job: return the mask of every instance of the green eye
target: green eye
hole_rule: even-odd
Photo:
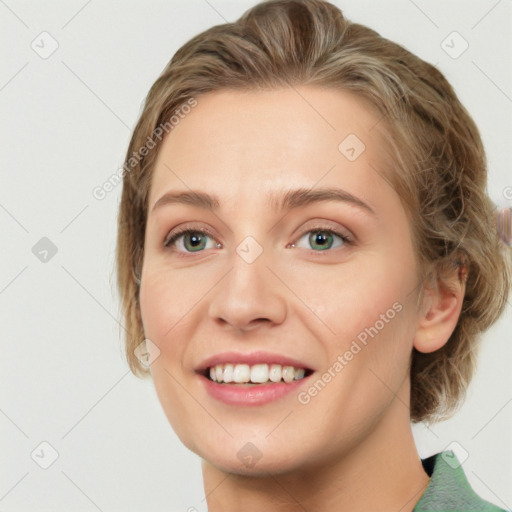
[[[325,251],[333,248],[333,244],[336,237],[340,239],[341,243],[334,248],[348,244],[352,241],[347,236],[329,229],[314,229],[316,230],[311,230],[302,235],[299,241],[308,236],[307,240],[313,250],[318,251]]]
[[[164,247],[168,248],[177,249],[178,252],[193,253],[197,253],[209,248],[215,248],[217,245],[211,234],[207,231],[202,229],[189,229],[176,230],[168,236],[164,242]],[[317,228],[306,232],[302,235],[299,241],[308,236],[307,241],[310,246],[304,248],[310,248],[316,252],[321,252],[351,244],[352,240],[349,236],[330,229]],[[337,237],[340,241],[338,245],[334,246]],[[213,242],[208,247],[208,238]],[[298,247],[295,243],[291,247]]]
[[[171,247],[175,246],[177,241],[183,238],[183,247],[186,252],[199,252],[207,247],[205,246],[207,238],[212,238],[207,231],[195,229],[184,229],[173,233],[172,235],[168,237],[164,243],[164,247]]]

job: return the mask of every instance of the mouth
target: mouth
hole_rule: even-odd
[[[208,396],[218,402],[232,406],[260,406],[285,400],[285,397],[292,397],[305,385],[315,370],[307,366],[303,361],[280,354],[263,351],[257,351],[246,353],[233,351],[214,354],[196,365],[195,371],[201,385]]]
[[[245,387],[269,385],[279,383],[284,383],[288,384],[306,378],[313,373],[312,369],[302,367],[272,363],[245,364],[235,363],[227,363],[223,364],[215,364],[197,372],[210,381],[218,384],[234,386],[245,386]]]

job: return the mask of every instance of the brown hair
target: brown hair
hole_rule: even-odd
[[[426,354],[413,350],[411,362],[411,421],[440,419],[448,416],[461,401],[473,373],[479,336],[502,314],[511,285],[512,267],[508,248],[499,238],[496,227],[496,207],[486,193],[486,157],[477,127],[440,71],[397,44],[382,37],[372,29],[349,21],[336,6],[321,0],[268,0],[255,5],[234,22],[215,26],[194,37],[177,51],[149,91],[129,145],[124,166],[123,188],[118,221],[117,258],[117,281],[126,331],[125,350],[130,369],[137,377],[150,373],[134,355],[134,350],[144,339],[138,299],[149,191],[153,166],[161,141],[153,138],[182,105],[206,92],[224,89],[273,89],[301,85],[338,88],[356,92],[380,112],[382,125],[388,134],[394,166],[387,178],[402,200],[410,219],[419,269],[435,283],[442,285],[445,272],[460,264],[466,274],[466,291],[459,320],[448,342],[436,352]],[[149,140],[154,142],[148,151]]]

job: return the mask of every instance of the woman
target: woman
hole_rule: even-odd
[[[117,256],[118,283],[127,327],[126,354],[134,375],[151,375],[166,417],[184,444],[201,457],[208,511],[251,510],[501,510],[473,493],[454,454],[448,451],[420,460],[411,433],[411,422],[440,420],[455,410],[473,373],[478,336],[497,320],[504,309],[511,282],[510,254],[498,235],[494,205],[487,195],[485,154],[477,128],[440,71],[369,28],[347,21],[337,7],[319,0],[284,0],[259,3],[234,23],[214,26],[180,48],[150,90],[127,152],[119,217]]]

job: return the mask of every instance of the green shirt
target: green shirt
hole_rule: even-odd
[[[452,450],[438,453],[422,460],[423,467],[431,479],[428,485],[412,512],[425,512],[429,511],[446,512],[505,512],[505,510],[481,498],[473,491],[459,462]]]

